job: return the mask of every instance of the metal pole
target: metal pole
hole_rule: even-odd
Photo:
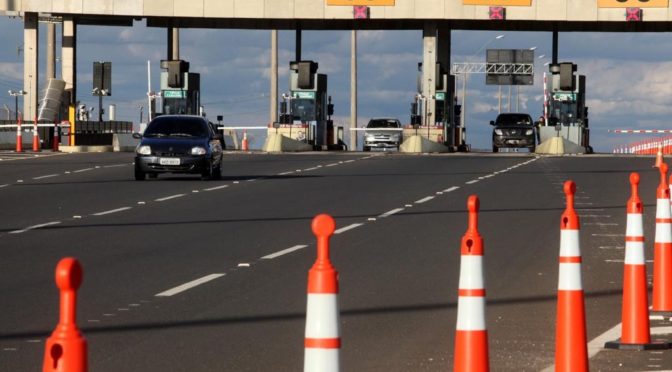
[[[502,110],[502,86],[500,85],[498,85],[498,114],[501,114]]]
[[[466,109],[466,84],[467,76],[466,72],[461,76],[463,76],[462,87],[462,101],[461,118],[460,118],[462,130],[464,130],[465,126],[466,114],[467,110]]]
[[[511,85],[509,85],[508,100],[508,112],[511,112],[511,108],[512,108],[511,104],[511,100],[512,90]]]
[[[296,31],[295,40],[295,59],[296,61],[300,61],[302,57],[302,33],[301,29],[297,29]]]
[[[19,122],[18,121],[18,95],[14,95],[15,97],[15,121]]]
[[[271,96],[270,109],[270,122],[273,123],[278,121],[278,107],[277,109],[278,101],[278,30],[271,30],[271,84],[270,92]]]
[[[350,128],[353,129],[357,128],[357,93],[358,95],[357,88],[357,31],[352,29],[351,40],[351,119]],[[358,142],[358,135],[356,131],[352,130],[350,132],[350,147],[351,151],[357,151]]]
[[[516,98],[516,112],[520,112],[519,108],[520,100],[520,86],[517,85],[516,88],[517,97]]]

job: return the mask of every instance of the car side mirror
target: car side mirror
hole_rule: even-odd
[[[496,125],[495,124],[495,121],[492,120],[488,123],[492,126]]]

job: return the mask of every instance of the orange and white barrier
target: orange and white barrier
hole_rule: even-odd
[[[643,222],[643,204],[638,194],[638,186],[641,178],[638,173],[632,173],[630,177],[631,189],[631,196],[627,203],[627,220],[626,231],[622,307],[622,331],[620,340],[612,341],[605,343],[605,348],[625,350],[641,350],[664,349],[669,348],[669,343],[663,342],[651,342],[648,302],[648,294],[645,257]]]
[[[555,372],[577,372],[588,371],[588,360],[584,292],[582,286],[581,267],[582,259],[579,241],[579,219],[574,208],[574,199],[576,188],[574,181],[566,181],[564,186],[567,202],[566,208],[561,218],[561,229],[560,244],[556,334]]]
[[[668,165],[663,162],[659,168],[661,180],[657,190],[656,229],[655,230],[653,288],[652,312],[661,313],[672,313],[672,221],[670,203],[670,191],[667,182]]]
[[[38,130],[38,121],[36,116],[33,124],[33,128],[32,132],[33,136],[32,143],[32,151],[37,152],[41,151],[41,149]]]
[[[455,338],[454,371],[465,372],[489,371],[488,337],[485,318],[485,290],[483,270],[483,240],[478,231],[478,220],[479,200],[477,196],[471,195],[467,201],[469,216],[468,229],[462,239],[461,248],[461,259],[456,333]]]
[[[58,263],[55,273],[55,280],[60,292],[60,319],[58,325],[46,342],[43,363],[43,372],[84,372],[88,371],[87,342],[76,325],[76,305],[77,291],[83,281],[83,270],[79,262],[73,258],[64,258]]]
[[[332,265],[329,258],[329,239],[335,231],[335,221],[330,215],[320,214],[312,220],[312,230],[317,238],[317,259],[309,272],[308,280],[306,324],[304,345],[305,349],[304,364],[304,372],[338,372],[340,368],[340,350],[341,344],[339,322],[338,293],[338,273]]]
[[[655,167],[660,167],[660,166],[663,162],[663,146],[659,144],[658,149],[656,156],[656,160],[654,166]]]
[[[248,151],[249,149],[249,144],[247,136],[247,130],[244,130],[243,133],[243,137],[241,145],[241,149],[244,151]]]
[[[22,135],[21,124],[22,126],[22,116],[19,112],[17,124],[16,129],[17,127],[16,138],[16,152],[23,152]]]

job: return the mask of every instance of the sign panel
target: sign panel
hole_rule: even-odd
[[[292,92],[293,94],[293,98],[308,99],[315,99],[316,95],[315,92],[307,91],[309,92],[294,91],[296,92]]]
[[[395,6],[395,0],[327,0],[327,6],[356,6],[360,5],[369,6]]]
[[[627,8],[631,7],[648,8],[668,8],[669,4],[669,0],[598,0],[598,8]]]
[[[528,7],[532,5],[532,0],[463,0],[463,5],[479,5],[502,6],[528,6]]]
[[[166,98],[185,98],[186,96],[185,91],[181,90],[163,90],[163,97]]]

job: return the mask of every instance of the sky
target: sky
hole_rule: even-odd
[[[672,36],[666,33],[592,33],[566,32],[559,34],[559,62],[572,62],[578,64],[578,73],[587,77],[587,104],[589,111],[591,144],[597,152],[611,152],[614,147],[648,137],[644,136],[609,133],[609,129],[669,129],[672,110]],[[263,126],[269,122],[270,60],[270,30],[182,29],[180,33],[180,58],[190,62],[190,72],[201,72],[201,102],[212,121],[222,114],[226,125]],[[78,26],[77,77],[79,100],[88,106],[98,107],[98,98],[91,95],[93,61],[112,61],[112,96],[105,97],[103,105],[115,104],[117,120],[140,122],[141,109],[145,121],[147,110],[147,61],[150,61],[152,90],[159,90],[160,59],[166,59],[166,29],[147,27],[144,19],[126,27]],[[358,125],[363,126],[372,116],[398,117],[404,125],[410,122],[410,104],[416,92],[417,65],[422,59],[422,31],[395,31],[358,31]],[[529,113],[534,118],[541,116],[543,99],[542,74],[551,58],[552,36],[551,32],[479,31],[453,30],[451,62],[484,62],[486,49],[535,49],[535,77],[533,86],[521,86],[518,111]],[[334,123],[347,128],[350,122],[350,31],[303,31],[302,59],[318,61],[320,73],[328,74],[328,89],[335,105]],[[472,75],[468,78],[466,116],[467,142],[477,149],[490,149],[492,127],[488,123],[498,115],[498,87],[485,85],[485,75]],[[20,50],[23,42],[22,22],[19,18],[0,17],[0,92],[22,88],[23,56]],[[294,57],[295,31],[279,31],[279,93],[288,91],[288,64]],[[14,98],[0,93],[0,118],[7,118],[7,109],[14,110]],[[261,148],[266,133],[250,131],[251,148]],[[45,50],[42,46],[40,57],[40,75],[44,76],[46,65]],[[503,111],[508,111],[508,87],[502,87]],[[45,45],[46,25],[40,24],[40,43]],[[516,111],[516,90],[514,86],[511,111]],[[60,36],[57,41],[57,59],[60,55]],[[57,77],[60,77],[60,63],[57,62]]]

